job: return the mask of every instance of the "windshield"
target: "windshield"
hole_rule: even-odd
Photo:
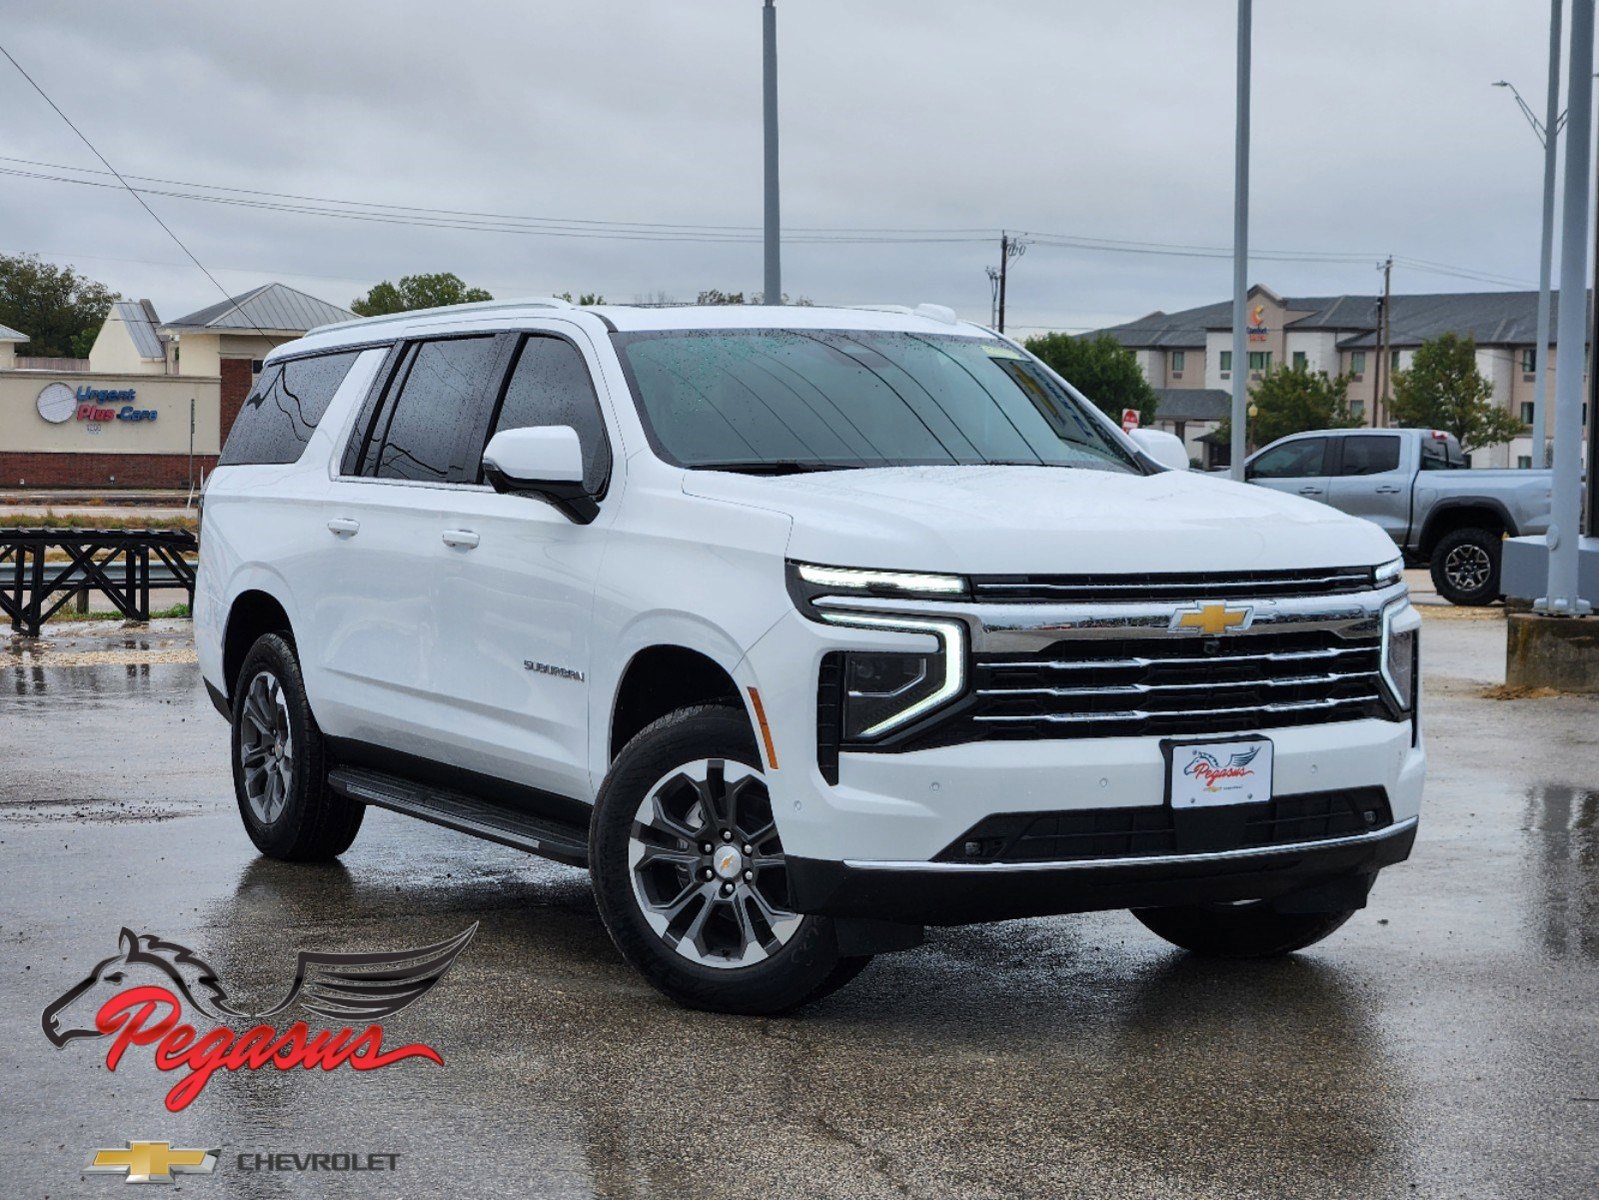
[[[1140,473],[1130,453],[1034,359],[995,339],[896,332],[783,330],[666,331],[615,335],[647,431],[657,452],[677,466],[775,472],[892,466],[971,464],[1047,465]]]

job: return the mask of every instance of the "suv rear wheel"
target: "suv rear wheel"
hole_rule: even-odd
[[[1439,595],[1453,604],[1461,606],[1481,606],[1493,603],[1500,597],[1500,562],[1503,539],[1497,534],[1479,527],[1464,527],[1445,535],[1435,546],[1430,562],[1432,580]]]
[[[322,737],[310,709],[294,648],[284,636],[274,633],[261,636],[246,655],[234,688],[231,753],[236,796],[246,830],[259,851],[273,858],[296,861],[328,860],[342,853],[352,844],[363,818],[365,806],[332,793],[326,786],[326,768]]]
[[[644,728],[620,753],[599,794],[591,829],[591,866],[600,913],[620,953],[660,991],[686,1006],[733,1013],[764,1014],[784,1012],[842,986],[870,960],[840,957],[831,920],[790,911],[784,852],[750,728],[742,713],[722,706],[696,706],[673,713]]]
[[[1356,910],[1321,913],[1285,913],[1274,911],[1265,901],[1242,904],[1219,904],[1132,910],[1132,915],[1158,936],[1181,948],[1204,956],[1240,959],[1273,957],[1288,954],[1323,940],[1347,922]]]

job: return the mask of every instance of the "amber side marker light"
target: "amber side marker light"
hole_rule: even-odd
[[[771,769],[778,770],[778,763],[773,741],[762,702],[757,689],[749,686],[748,691],[760,730],[767,759]]]

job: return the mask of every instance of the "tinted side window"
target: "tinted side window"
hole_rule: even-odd
[[[1293,478],[1323,474],[1326,442],[1325,438],[1309,438],[1295,441],[1268,451],[1255,460],[1249,471],[1250,478]]]
[[[382,478],[436,482],[462,482],[465,478],[459,451],[463,418],[476,409],[482,395],[493,385],[493,369],[499,357],[498,339],[488,336],[423,342],[409,352],[403,378],[373,434],[364,473]]]
[[[296,463],[336,392],[358,355],[359,351],[290,360],[274,364],[263,373],[242,406],[219,459],[219,465],[268,464]]]
[[[1359,436],[1343,439],[1341,475],[1346,476],[1372,475],[1397,470],[1400,462],[1400,439],[1396,436]]]
[[[531,335],[523,341],[492,434],[504,430],[546,425],[568,425],[577,431],[582,445],[584,460],[584,487],[592,494],[599,494],[609,475],[610,453],[603,420],[590,374],[581,352],[570,343],[558,337]]]
[[[1452,436],[1446,440],[1428,436],[1421,439],[1421,470],[1461,469],[1467,465],[1463,454]]]

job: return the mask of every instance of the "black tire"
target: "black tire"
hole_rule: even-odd
[[[247,654],[234,685],[230,747],[236,798],[248,837],[263,854],[284,861],[319,861],[333,859],[350,847],[360,827],[366,806],[333,793],[326,787],[326,759],[322,736],[309,705],[294,646],[284,635],[273,633],[260,636]],[[271,749],[275,745],[287,747],[287,763]]]
[[[1131,913],[1152,932],[1180,948],[1201,956],[1237,959],[1277,957],[1303,949],[1331,935],[1354,915],[1354,910],[1308,914],[1275,912],[1264,901],[1247,904],[1134,909]]]
[[[723,844],[718,831],[749,828],[741,811],[758,810],[765,791],[753,734],[743,713],[728,707],[707,705],[681,709],[649,725],[630,741],[615,761],[598,795],[590,833],[590,863],[599,912],[621,956],[663,994],[686,1007],[737,1014],[768,1015],[789,1011],[845,985],[870,959],[840,957],[831,919],[804,915],[784,923],[786,940],[777,943],[777,925],[765,925],[764,958],[741,966],[704,964],[720,960],[702,951],[682,928],[658,932],[646,916],[642,869],[637,887],[630,856],[639,808],[673,773],[695,771],[695,764],[711,763],[704,786],[722,811],[712,820],[693,798],[701,793],[685,773],[678,787],[685,808],[680,827],[694,832],[693,840],[667,838],[662,848],[684,857],[698,856],[703,846],[737,845],[743,835]],[[701,917],[701,910],[731,909],[746,893],[741,885],[702,879],[708,857],[697,865],[664,863],[666,895],[727,886],[740,889],[731,901],[693,896],[670,919],[705,925],[718,917]],[[747,863],[757,870],[755,887],[785,895],[778,841],[769,803],[755,824],[770,824]],[[739,782],[723,783],[726,767],[742,766]],[[666,921],[664,904],[657,908],[655,920]],[[641,827],[642,836],[659,836]]]
[[[1463,527],[1447,534],[1435,545],[1430,561],[1430,570],[1435,589],[1443,598],[1458,606],[1486,606],[1500,599],[1500,579],[1502,540],[1499,534],[1477,527]]]

